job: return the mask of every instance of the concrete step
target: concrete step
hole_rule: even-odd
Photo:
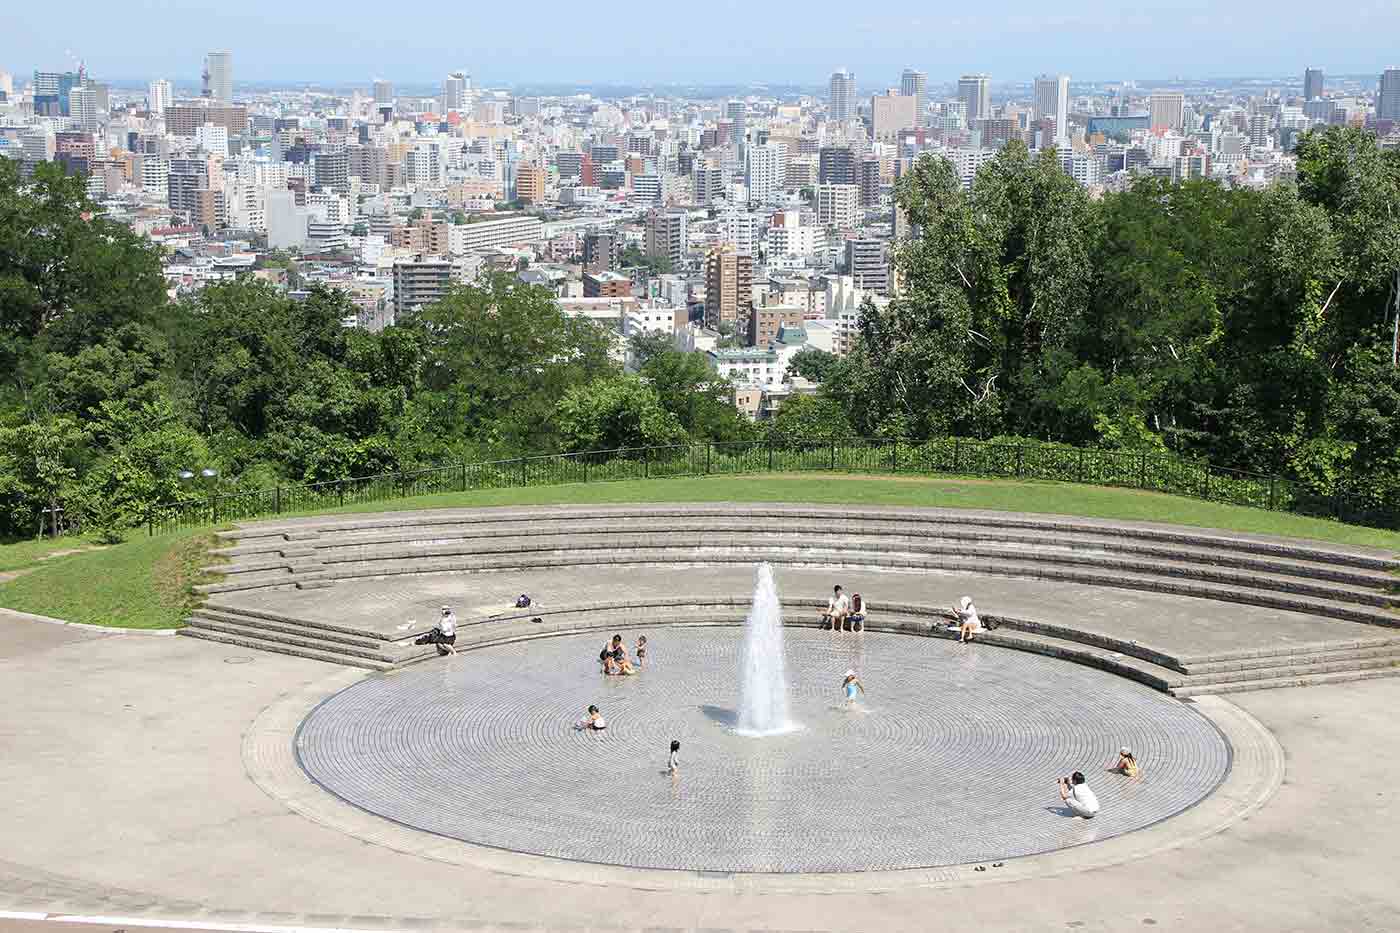
[[[334,565],[317,578],[347,579],[425,573],[518,570],[596,564],[678,567],[767,560],[778,565],[900,570],[939,570],[968,573],[986,573],[1164,593],[1261,606],[1388,627],[1400,627],[1400,613],[1311,596],[1142,573],[1090,569],[1024,561],[996,561],[951,554],[917,556],[885,553],[854,553],[816,549],[729,549],[673,548],[638,551],[608,550],[563,551],[467,558],[425,558]],[[214,584],[229,589],[241,588],[235,585]]]
[[[1202,666],[1224,662],[1266,659],[1277,660],[1322,652],[1356,650],[1382,649],[1400,646],[1400,638],[1379,634],[1374,637],[1364,638],[1345,638],[1306,643],[1275,643],[1259,647],[1223,651],[1202,655],[1192,655],[1180,657],[1184,668],[1189,672]]]
[[[373,642],[386,646],[412,638],[432,629],[431,623],[425,623],[412,630],[385,635],[373,631],[335,624],[312,619],[304,619],[266,610],[249,608],[212,600],[205,603],[201,611],[213,611],[307,629],[327,633],[324,637],[345,636]]]
[[[1190,675],[1186,680],[1186,685],[1193,686],[1234,683],[1285,678],[1316,674],[1385,669],[1400,666],[1400,654],[1375,658],[1334,661],[1300,662],[1271,667],[1229,671],[1219,671],[1203,674]]]
[[[351,646],[340,642],[330,642],[317,637],[313,634],[294,634],[267,627],[254,627],[195,616],[187,620],[187,627],[203,631],[211,631],[230,636],[245,637],[342,656],[356,658],[371,662],[393,663],[394,659],[376,650]]]
[[[283,654],[347,666],[379,671],[389,670],[393,666],[387,662],[376,662],[346,654],[302,647],[258,637],[221,632],[210,629],[187,626],[178,630],[180,635],[251,649]]]
[[[1350,682],[1400,675],[1400,666],[1391,668],[1323,673],[1217,684],[1191,685],[1177,688],[1172,692],[1177,696],[1185,698],[1199,695],[1220,694],[1289,687],[1297,687]]]
[[[1379,592],[1390,592],[1400,581],[1386,572],[1210,548],[1142,542],[1135,539],[1092,534],[1066,535],[1046,530],[1007,530],[955,525],[910,526],[907,522],[863,522],[858,517],[845,524],[845,546],[871,545],[909,548],[990,546],[1114,554],[1129,557],[1166,559],[1215,567],[1226,567],[1348,584]],[[600,538],[651,537],[663,541],[690,540],[700,543],[733,536],[795,536],[802,542],[810,541],[811,522],[788,519],[755,520],[748,518],[726,521],[720,530],[713,521],[661,520],[649,523],[551,521],[512,527],[462,525],[425,528],[397,528],[384,532],[327,538],[321,548],[321,558],[328,561],[363,559],[373,551],[386,555],[416,550],[425,553],[447,553],[464,544],[477,543],[477,550],[516,550],[558,541],[576,547]]]
[[[1354,648],[1299,647],[1295,650],[1257,657],[1197,663],[1190,664],[1185,671],[1189,676],[1204,675],[1222,672],[1256,670],[1300,663],[1324,663],[1348,661],[1357,661],[1389,657],[1400,659],[1400,641],[1372,647]]]
[[[378,654],[393,644],[368,636],[356,636],[325,628],[313,628],[304,623],[264,618],[247,614],[201,608],[195,611],[190,618],[190,623],[209,621],[240,626],[246,629],[263,630],[301,637],[312,637],[324,643],[332,643],[339,647],[367,650]]]
[[[909,528],[964,526],[983,536],[998,530],[1030,530],[1064,536],[1097,536],[1248,554],[1268,555],[1334,567],[1353,567],[1386,572],[1400,570],[1396,557],[1373,550],[1350,550],[1299,540],[1239,536],[1202,529],[1144,526],[1062,516],[924,509],[860,509],[795,506],[714,504],[706,505],[598,508],[548,507],[525,509],[438,510],[329,519],[289,527],[301,531],[314,527],[325,543],[328,537],[347,539],[350,535],[392,533],[397,529],[413,529],[414,537],[430,536],[433,528],[455,535],[469,528],[523,526],[555,522],[566,528],[581,529],[594,522],[633,522],[645,526],[665,519],[694,520],[737,522],[800,520],[810,529],[812,520],[825,523],[837,518],[845,526],[864,522],[892,524]],[[231,541],[250,544],[271,542],[287,528],[255,523],[225,536]]]

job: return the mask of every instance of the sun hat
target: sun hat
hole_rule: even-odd
[[[963,596],[961,600],[961,608],[966,609],[973,604],[972,598],[969,596]]]
[[[847,677],[853,677],[857,675],[854,669],[848,669],[845,675]]]
[[[1128,746],[1124,746],[1120,748],[1120,756],[1130,756],[1133,754]]]

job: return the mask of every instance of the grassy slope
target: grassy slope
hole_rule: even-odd
[[[937,506],[1068,514],[1101,518],[1175,523],[1389,549],[1400,552],[1400,533],[1345,525],[1329,521],[1131,490],[1054,483],[791,474],[664,479],[508,489],[410,498],[332,510],[347,513],[448,507],[580,503],[761,501],[864,505]],[[0,587],[0,606],[86,623],[143,628],[178,626],[192,604],[189,586],[198,579],[199,568],[211,562],[205,553],[211,540],[207,530],[147,538],[134,531],[131,541],[111,548],[46,560],[24,575]],[[28,545],[0,545],[0,566],[4,566],[11,549]]]

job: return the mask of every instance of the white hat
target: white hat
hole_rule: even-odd
[[[847,677],[852,677],[856,676],[856,672],[852,669],[848,669],[845,675]]]
[[[1124,746],[1120,748],[1120,756],[1130,756],[1133,754],[1128,746]]]
[[[972,598],[969,596],[963,596],[961,600],[961,607],[965,610],[972,605]]]

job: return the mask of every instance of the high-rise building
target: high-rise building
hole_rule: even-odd
[[[220,104],[231,104],[233,99],[233,77],[232,53],[228,51],[211,51],[206,56],[203,76],[204,84],[204,96]]]
[[[665,258],[671,261],[673,269],[679,267],[684,261],[688,248],[688,217],[685,211],[654,208],[647,213],[646,252],[648,256],[655,258]]]
[[[383,107],[392,107],[394,99],[393,88],[391,81],[376,78],[373,82],[373,94],[374,104],[376,109]]]
[[[158,79],[149,83],[148,90],[148,110],[154,116],[163,116],[166,108],[173,102],[173,95],[171,82],[164,79]]]
[[[847,146],[821,147],[818,154],[818,184],[853,184],[857,182],[855,157],[853,149]]]
[[[723,168],[708,159],[699,159],[694,164],[692,175],[694,202],[701,205],[709,205],[716,199],[723,195],[725,186],[725,174]]]
[[[990,93],[990,76],[986,74],[970,74],[959,77],[957,98],[964,104],[964,117],[967,127],[975,127],[978,120],[991,116]]]
[[[524,163],[518,166],[516,178],[516,198],[527,204],[537,204],[545,200],[546,190],[547,173],[542,166],[532,163]]]
[[[1307,68],[1304,75],[1303,96],[1305,100],[1313,100],[1321,97],[1324,89],[1324,71],[1319,68]]]
[[[1034,84],[1034,101],[1035,111],[1032,115],[1033,120],[1053,119],[1054,123],[1054,144],[1063,149],[1068,143],[1068,121],[1069,75],[1041,76],[1036,78]]]
[[[744,145],[747,130],[746,121],[746,114],[747,106],[745,101],[739,100],[731,100],[727,102],[725,110],[726,118],[729,123],[730,137],[727,142],[731,145],[738,146]]]
[[[878,142],[893,142],[901,130],[916,126],[917,112],[915,97],[887,93],[873,96],[871,100],[872,125],[872,138]]]
[[[857,114],[856,95],[856,76],[844,68],[832,74],[830,80],[830,100],[828,114],[829,121],[835,123],[845,123],[855,119]]]
[[[920,126],[927,125],[928,116],[926,90],[927,86],[927,74],[907,67],[901,75],[900,95],[915,98],[916,125]]]
[[[860,163],[858,173],[858,184],[860,191],[860,204],[865,207],[879,206],[880,201],[882,181],[880,159],[872,156],[863,158]]]
[[[854,184],[819,184],[816,191],[817,201],[817,220],[820,225],[842,229],[847,229],[855,226],[859,208],[859,187]]]
[[[1251,147],[1258,149],[1266,148],[1271,145],[1273,139],[1272,122],[1271,117],[1264,113],[1254,113],[1249,120],[1249,135]]]
[[[890,285],[889,266],[886,256],[884,240],[875,239],[855,239],[846,241],[845,248],[846,274],[851,276],[858,288],[882,295],[888,294]]]
[[[463,72],[457,71],[448,74],[443,84],[442,105],[444,111],[462,111],[467,109],[468,103],[468,91],[470,84],[469,77]]]
[[[1149,124],[1152,129],[1163,128],[1177,130],[1182,129],[1184,121],[1184,96],[1183,92],[1163,91],[1153,91],[1149,98]]]
[[[396,261],[393,266],[394,309],[396,317],[416,308],[434,303],[444,297],[452,282],[452,262],[444,260],[421,260],[417,261]]]
[[[585,234],[583,242],[583,272],[594,273],[616,270],[620,265],[623,246],[623,237],[617,233],[593,231]]]
[[[714,329],[725,323],[737,325],[740,320],[747,320],[752,303],[752,281],[753,257],[738,253],[732,244],[724,243],[707,253],[705,266],[706,280],[706,292],[704,306],[704,320],[707,327]]]
[[[98,112],[96,91],[91,86],[79,86],[71,89],[69,95],[70,115],[75,127],[87,132],[95,131],[98,127]]]
[[[768,143],[764,145],[749,147],[746,153],[745,166],[745,184],[748,189],[748,199],[761,205],[770,202],[783,188],[785,180],[783,171],[785,163],[785,147],[779,144]]]
[[[1388,68],[1380,75],[1378,91],[1376,101],[1376,116],[1378,120],[1400,121],[1400,68]]]

